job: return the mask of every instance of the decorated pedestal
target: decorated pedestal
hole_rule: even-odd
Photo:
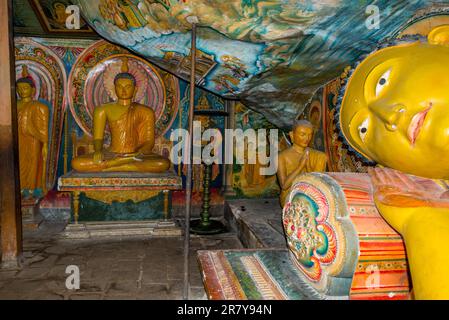
[[[109,173],[83,173],[71,172],[59,179],[58,184],[58,190],[72,192],[72,203],[73,221],[77,223],[81,221],[149,220],[167,219],[171,218],[170,209],[170,191],[182,189],[182,179],[173,172],[169,171],[165,173],[135,173],[129,172],[123,173],[119,172]]]
[[[283,211],[283,222],[292,261],[295,265],[304,283],[304,290],[312,292],[319,298],[342,299],[408,299],[410,294],[410,288],[405,249],[401,236],[392,229],[380,215],[373,202],[371,181],[367,174],[349,173],[329,173],[325,174],[314,173],[301,176],[296,180]]]

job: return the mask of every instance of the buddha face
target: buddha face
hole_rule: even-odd
[[[292,132],[290,132],[290,137],[294,144],[304,148],[308,147],[312,138],[313,134],[313,128],[312,128],[308,126],[296,126]]]
[[[35,91],[35,90],[30,84],[21,82],[17,84],[16,88],[17,92],[21,99],[28,98],[32,97],[34,95]]]
[[[131,99],[134,97],[135,91],[135,86],[133,81],[129,79],[127,79],[121,78],[123,79],[118,79],[115,83],[115,88],[116,94],[119,99]]]
[[[419,43],[400,45],[381,50],[371,55],[358,66],[348,83],[341,107],[340,118],[342,132],[352,147],[368,158],[382,165],[408,173],[430,178],[449,178],[449,46]]]

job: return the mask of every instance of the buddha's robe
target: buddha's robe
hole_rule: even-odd
[[[19,149],[19,164],[21,189],[43,189],[43,184],[42,177],[46,175],[43,171],[44,165],[43,152],[43,147],[44,143],[48,143],[48,134],[49,110],[47,106],[37,101],[31,101],[27,103],[18,102],[18,127]]]
[[[308,159],[304,167],[301,171],[300,174],[312,172],[323,172],[326,170],[327,160],[326,154],[322,152],[309,148],[309,154]],[[281,161],[293,162],[298,163],[298,153],[290,149],[288,149],[280,153]],[[285,204],[291,188],[281,191],[280,200],[282,208]],[[293,165],[289,163],[286,167],[287,171],[286,176],[288,176],[297,168]],[[293,181],[292,187],[295,183]]]
[[[154,142],[154,128],[155,124],[151,114],[153,111],[149,108],[143,105],[133,104],[128,109],[120,118],[114,121],[108,120],[109,127],[111,135],[111,142],[110,147],[103,151],[103,161],[99,163],[93,162],[93,154],[83,155],[72,160],[72,166],[75,170],[88,172],[101,171],[130,171],[153,172],[162,172],[167,170],[170,166],[169,160],[149,151],[142,152],[137,155],[134,154],[148,142]]]

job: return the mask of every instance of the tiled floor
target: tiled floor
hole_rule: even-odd
[[[10,271],[0,270],[0,299],[182,299],[183,280],[183,238],[156,238],[120,240],[83,241],[67,240],[57,240],[57,234],[64,226],[53,224],[43,224],[38,231],[25,233],[24,248],[25,265],[21,271]],[[226,234],[218,236],[191,237],[190,270],[190,280],[191,286],[190,299],[206,299],[196,257],[196,250],[241,248],[241,244],[233,234]],[[66,268],[72,264],[80,269],[80,290],[67,290],[66,285],[67,276]]]

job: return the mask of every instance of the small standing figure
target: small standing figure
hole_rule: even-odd
[[[324,172],[326,169],[327,161],[327,157],[325,153],[310,148],[309,145],[312,139],[314,131],[313,125],[308,120],[299,120],[295,122],[293,129],[289,134],[292,141],[293,145],[280,153],[278,159],[278,168],[277,175],[281,189],[280,200],[281,206],[284,207],[291,187],[294,183],[297,176],[304,173],[313,172]]]
[[[22,190],[28,190],[32,192],[37,189],[41,189],[45,194],[46,176],[46,167],[48,151],[48,136],[49,108],[44,104],[33,99],[36,91],[34,81],[28,73],[28,68],[24,65],[22,71],[22,78],[18,79],[16,83],[19,99],[17,103],[18,121],[19,155],[20,181]]]

